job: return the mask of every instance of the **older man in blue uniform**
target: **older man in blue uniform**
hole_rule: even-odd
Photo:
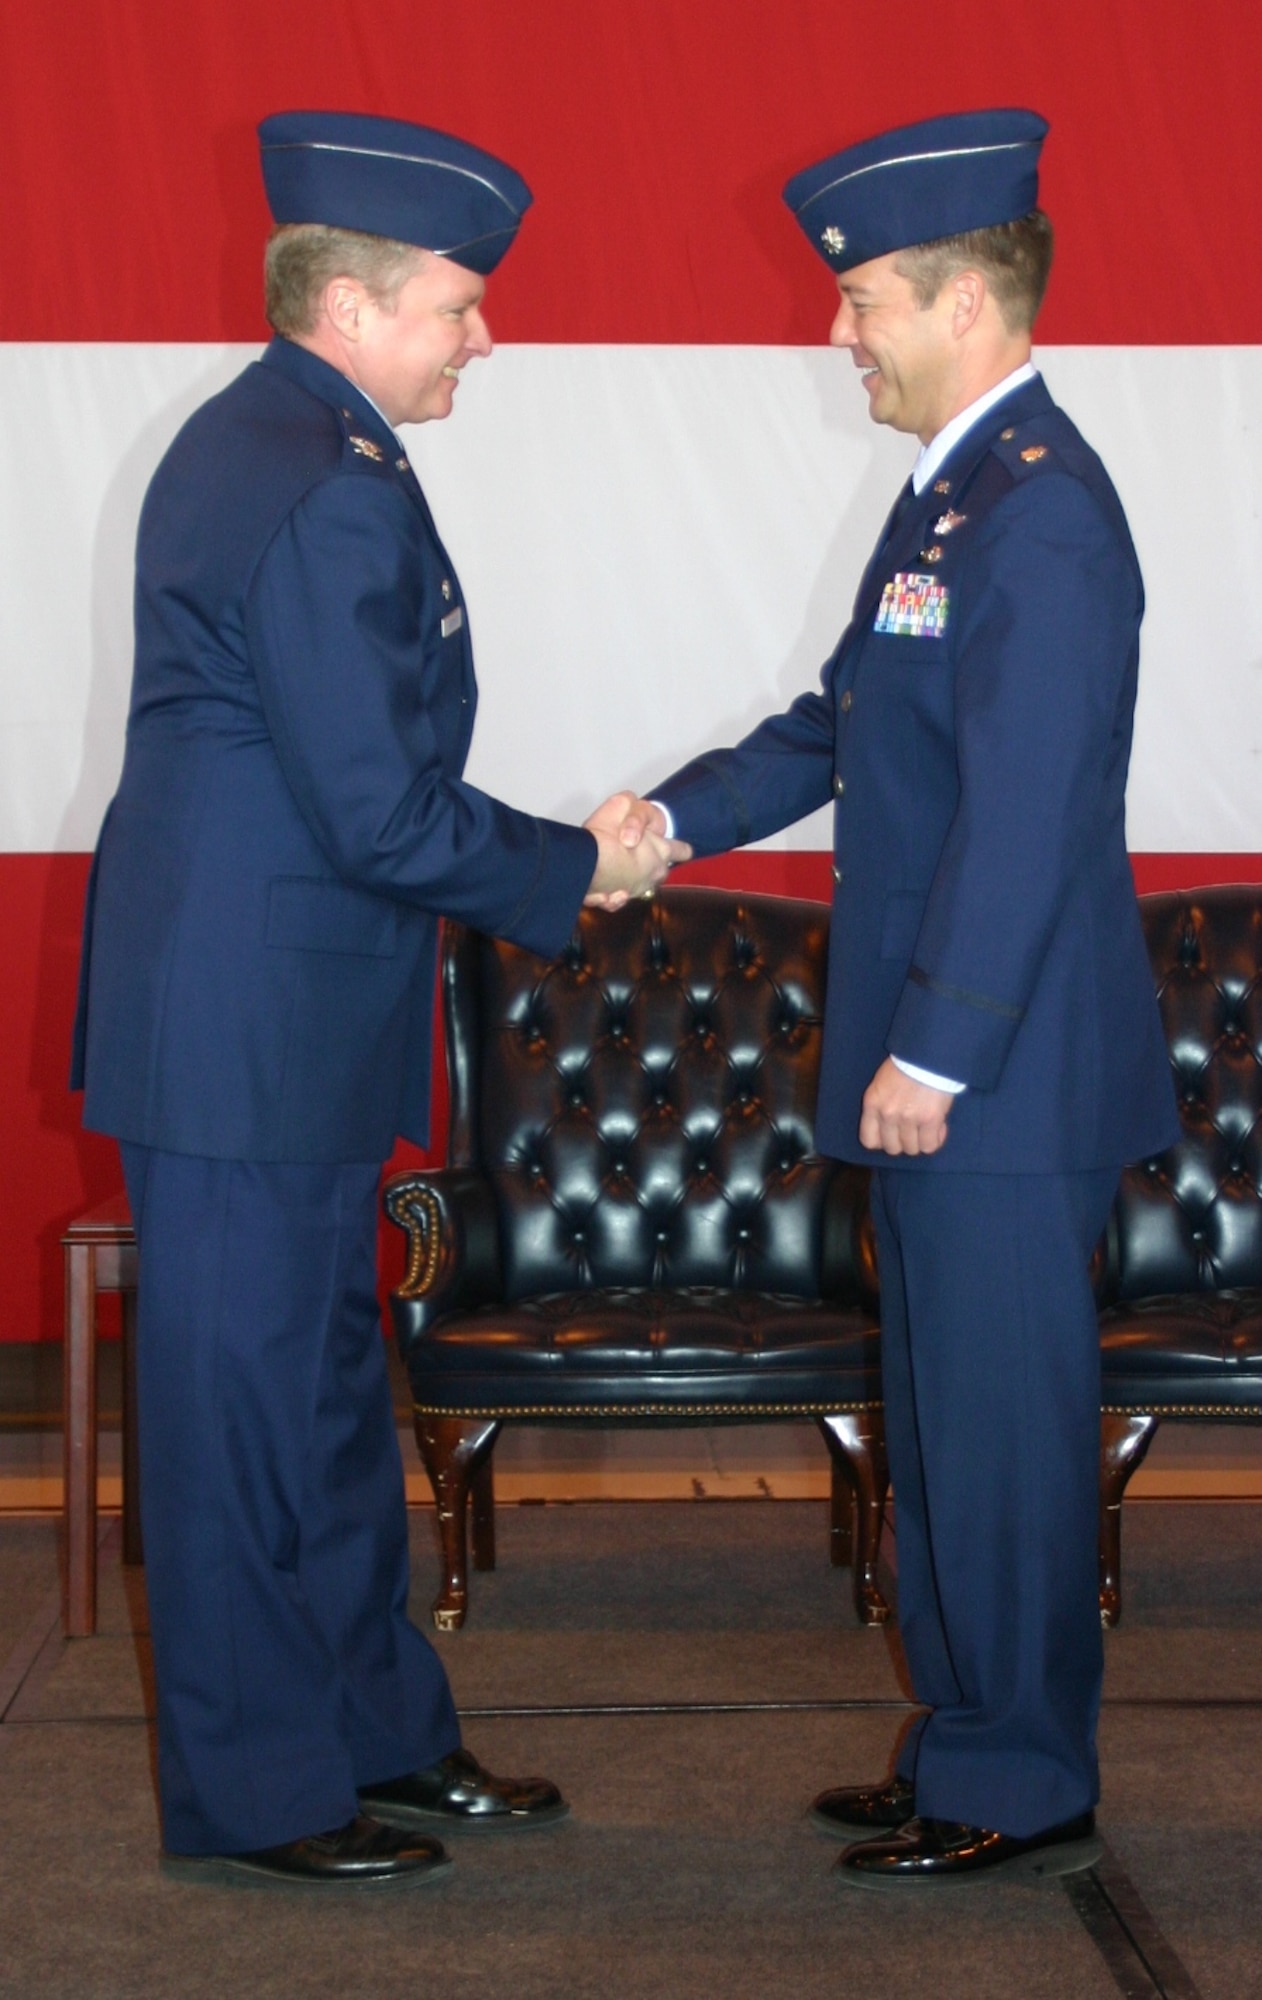
[[[853,1840],[837,1863],[846,1882],[872,1887],[930,1884],[981,1871],[1067,1872],[1095,1858],[1096,1726],[1102,1666],[1095,1569],[1100,1359],[1088,1267],[1124,1162],[1171,1144],[1177,1132],[1169,1073],[1124,841],[1124,805],[1143,601],[1141,577],[1121,506],[1101,462],[1052,400],[1030,361],[1031,331],[1051,261],[1051,228],[1035,204],[1044,120],[1023,110],[941,117],[858,144],[794,177],[785,199],[841,292],[831,342],[852,355],[874,420],[917,436],[921,453],[860,583],[852,619],[813,692],[731,749],[702,756],[663,785],[634,823],[680,834],[705,854],[768,834],[833,798],[836,880],[817,1143],[841,1159],[869,1163],[880,1262],[884,1396],[897,1515],[900,1625],[917,1695],[926,1706],[886,1784],[835,1789],[815,1801],[816,1822]]]
[[[76,1066],[89,1126],[118,1136],[140,1249],[139,1386],[145,1547],[156,1672],[165,1866],[185,1875],[376,1886],[431,1881],[448,1863],[430,1828],[539,1825],[566,1811],[555,1785],[494,1778],[464,1748],[440,1660],[406,1616],[408,1565],[403,1483],[375,1297],[376,1181],[397,1135],[426,1140],[436,918],[445,913],[549,955],[564,945],[588,888],[623,899],[661,876],[669,854],[659,843],[643,864],[598,821],[590,832],[517,812],[462,781],[477,700],[461,586],[394,426],[446,417],[466,362],[491,350],[481,307],[486,278],[511,244],[531,194],[512,168],[456,138],[401,122],[343,114],[282,114],[261,126],[264,179],[277,228],[267,248],[267,305],[277,337],[258,362],[186,424],[155,474],[141,517],[137,557],[135,670],[123,774],[99,842],[87,916]]]

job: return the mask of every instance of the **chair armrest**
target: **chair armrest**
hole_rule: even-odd
[[[824,1205],[821,1259],[821,1295],[844,1306],[860,1306],[874,1314],[879,1313],[879,1286],[874,1235],[869,1206],[869,1169],[844,1163],[838,1167],[828,1187]]]
[[[399,1173],[385,1183],[382,1198],[386,1214],[408,1237],[408,1259],[403,1281],[389,1298],[397,1336],[404,1350],[439,1317],[454,1311],[469,1310],[502,1296],[502,1273],[497,1206],[493,1189],[484,1176],[469,1169],[447,1168]]]

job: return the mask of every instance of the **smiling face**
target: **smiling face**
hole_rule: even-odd
[[[830,345],[849,350],[861,373],[873,420],[930,441],[955,413],[959,395],[959,312],[952,281],[945,283],[931,306],[919,306],[912,283],[897,269],[897,253],[890,253],[839,275],[840,304],[829,335]]]
[[[330,324],[337,332],[341,358],[335,362],[371,399],[393,425],[441,419],[450,414],[460,371],[471,358],[489,356],[493,342],[480,309],[486,285],[481,276],[444,258],[428,254],[391,300],[376,299],[363,287],[341,279],[329,287],[326,308]]]

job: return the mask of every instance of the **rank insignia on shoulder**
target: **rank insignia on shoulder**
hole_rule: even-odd
[[[1047,447],[1039,444],[1023,448],[1020,454],[1022,460],[1027,463],[1035,463],[1043,459],[1047,454]]]
[[[964,514],[949,510],[936,520],[933,526],[933,534],[940,536],[948,535],[964,524],[968,517]]]
[[[385,453],[382,447],[373,440],[356,434],[350,434],[348,440],[353,450],[375,462],[384,462]]]
[[[948,587],[934,576],[900,572],[886,583],[873,626],[875,632],[896,635],[939,639],[945,636],[949,603]]]
[[[443,639],[451,636],[463,626],[464,619],[463,608],[458,605],[441,619],[440,626],[440,634]]]

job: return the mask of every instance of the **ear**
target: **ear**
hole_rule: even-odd
[[[988,288],[982,272],[966,268],[946,281],[950,299],[952,333],[957,338],[968,332],[980,317],[988,296]]]
[[[363,285],[357,280],[348,276],[339,276],[332,279],[326,287],[321,300],[322,312],[334,331],[345,341],[358,342],[361,336],[361,322],[368,295]]]

